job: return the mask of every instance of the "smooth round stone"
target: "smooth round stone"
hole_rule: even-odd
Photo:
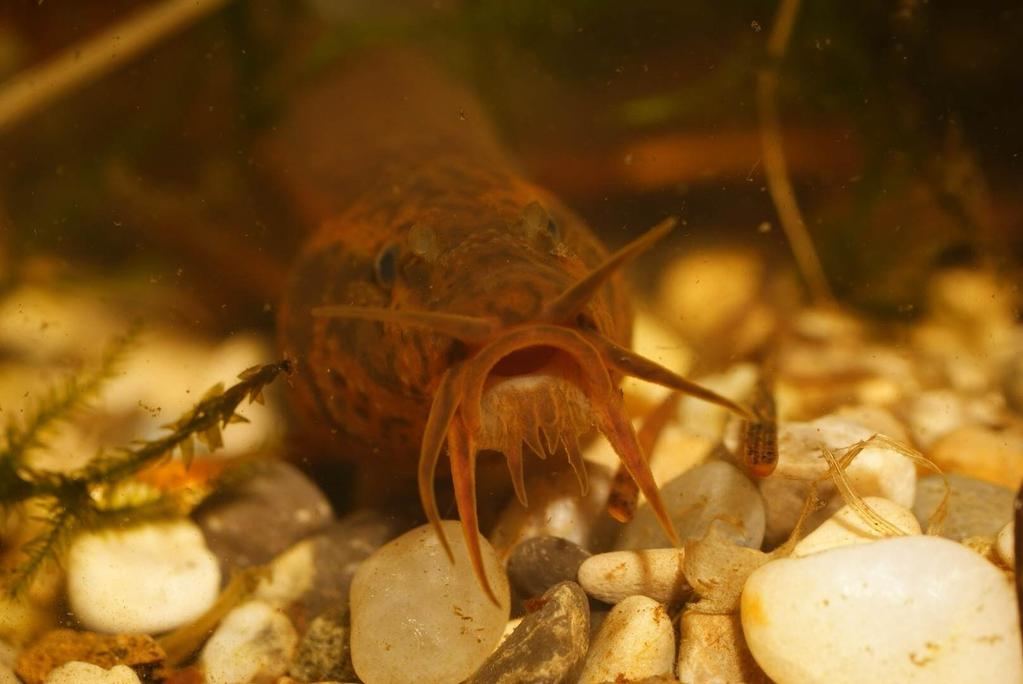
[[[747,642],[758,664],[778,684],[841,684],[847,682],[962,682],[966,672],[970,681],[1018,683],[1023,677],[1023,664],[1014,590],[1004,573],[976,553],[956,543],[937,537],[917,536],[885,540],[827,551],[802,558],[777,560],[766,564],[750,575],[741,598],[741,619]]]
[[[929,449],[937,440],[970,420],[969,411],[963,398],[953,390],[942,389],[919,393],[911,399],[905,409],[906,418],[916,443],[925,449]]]
[[[872,542],[890,536],[876,530],[856,510],[847,504],[831,517],[797,543],[792,552],[792,557],[800,557],[839,547]],[[864,497],[863,502],[878,515],[906,535],[921,535],[921,526],[911,511],[888,500],[878,497]]]
[[[486,575],[500,605],[495,605],[486,594],[473,574],[460,524],[456,521],[442,521],[442,528],[454,555],[454,564],[449,559],[431,525],[425,525],[408,532],[380,548],[360,565],[351,584],[351,654],[356,673],[365,684],[396,684],[407,682],[412,674],[418,684],[448,684],[466,679],[486,660],[499,640],[509,616],[509,588],[507,578],[494,550],[484,538],[480,537]]]
[[[675,604],[693,593],[684,576],[684,550],[671,548],[609,552],[593,556],[583,562],[578,571],[578,580],[589,595],[607,603],[617,603],[632,595],[642,595],[666,604]]]
[[[469,684],[555,684],[574,681],[583,665],[589,644],[589,608],[586,595],[575,582],[564,582],[552,588],[542,596],[540,609],[526,616],[501,645],[468,680]]]
[[[1016,429],[999,430],[979,425],[966,425],[958,428],[940,438],[928,452],[928,457],[946,472],[952,472],[1015,489],[1023,478],[1023,431]]]
[[[764,506],[756,487],[734,466],[723,461],[709,461],[683,474],[662,488],[661,496],[681,540],[702,538],[712,523],[717,522],[735,543],[758,549],[763,539],[765,520]],[[631,521],[625,525],[615,546],[617,550],[661,548],[672,546],[649,505],[642,504]]]
[[[245,684],[256,681],[272,681],[285,673],[296,648],[298,637],[294,627],[285,615],[270,605],[261,601],[249,601],[237,607],[226,616],[205,646],[200,657],[200,663],[205,675],[205,684]]]
[[[108,670],[92,664],[78,661],[71,661],[52,670],[45,680],[43,684],[140,684],[140,679],[132,669],[123,665],[117,665]]]
[[[696,684],[733,682],[747,684],[769,684],[767,678],[753,659],[746,644],[739,616],[735,614],[721,614],[703,613],[691,609],[683,612],[680,623],[681,637],[676,671],[681,684]]]
[[[872,438],[876,431],[857,422],[835,416],[826,416],[811,422],[792,422],[780,424],[778,434],[778,463],[773,475],[758,481],[766,512],[766,541],[773,545],[785,541],[795,525],[803,508],[808,482],[823,476],[829,467],[821,448],[826,447],[839,456],[849,447]],[[853,489],[861,496],[876,496],[888,499],[907,508],[913,505],[916,483],[916,471],[914,463],[900,452],[881,444],[873,444],[860,452],[844,471]],[[844,504],[830,478],[818,483],[818,495],[829,504],[809,518],[811,528],[818,525]]]
[[[999,532],[996,538],[996,550],[999,557],[1004,564],[1011,569],[1015,569],[1015,522],[1009,522]]]
[[[195,516],[211,547],[226,568],[246,567],[267,562],[300,540],[323,528],[333,520],[333,511],[324,493],[296,467],[283,461],[266,460],[247,478],[212,497],[199,508]]]
[[[618,603],[609,613],[592,643],[578,684],[601,684],[605,682],[640,680],[644,678],[670,674],[674,668],[676,638],[671,619],[663,605],[652,599],[642,596],[632,596]]]
[[[514,548],[507,562],[508,579],[518,595],[524,598],[538,597],[555,585],[565,581],[575,581],[581,564],[590,556],[589,552],[570,541],[557,537],[543,536],[525,540]]]
[[[67,563],[68,598],[74,615],[89,629],[112,633],[158,633],[170,630],[196,619],[214,603],[218,595],[221,577],[217,558],[206,548],[202,533],[193,522],[182,520],[178,522],[147,524],[122,530],[108,530],[81,534],[72,542]]]
[[[947,476],[951,490],[946,515],[940,529],[941,536],[958,541],[974,537],[994,537],[1014,515],[1014,493],[1007,488],[967,477],[952,474]],[[913,511],[922,527],[926,528],[929,520],[945,494],[944,479],[938,475],[930,475],[920,480]]]

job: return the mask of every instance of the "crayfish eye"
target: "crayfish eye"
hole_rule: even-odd
[[[557,222],[553,217],[548,216],[547,227],[548,232],[556,241],[560,241],[561,237],[561,231],[560,226]]]
[[[396,277],[397,265],[398,245],[394,243],[389,243],[382,248],[377,255],[374,261],[374,273],[377,284],[386,289],[390,289],[393,285]]]
[[[561,232],[559,224],[539,202],[533,201],[523,209],[519,222],[520,229],[529,239],[552,239],[556,242],[561,239]]]

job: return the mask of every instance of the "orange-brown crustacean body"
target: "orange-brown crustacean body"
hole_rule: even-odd
[[[668,220],[610,257],[582,220],[546,191],[526,181],[501,148],[473,97],[410,55],[390,53],[359,56],[301,96],[279,127],[270,151],[276,169],[308,224],[318,226],[296,263],[281,310],[279,329],[284,351],[298,360],[296,384],[300,405],[309,418],[343,434],[352,456],[391,473],[417,473],[425,515],[440,529],[432,485],[439,459],[446,445],[458,511],[476,574],[489,593],[478,544],[475,491],[476,451],[494,449],[505,456],[516,493],[524,503],[523,443],[532,451],[563,451],[581,474],[578,439],[595,430],[605,434],[672,538],[676,537],[623,406],[617,384],[623,373],[643,377],[744,412],[732,403],[628,351],[631,316],[618,271],[622,265],[672,228]]]

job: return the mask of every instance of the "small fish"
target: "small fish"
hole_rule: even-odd
[[[679,542],[623,405],[618,383],[624,375],[639,377],[715,403],[750,418],[745,408],[630,351],[631,315],[620,273],[623,266],[666,235],[676,222],[669,218],[610,256],[583,221],[547,191],[527,181],[503,151],[474,98],[413,55],[390,52],[350,60],[303,95],[282,123],[268,152],[280,179],[309,225],[317,226],[294,266],[278,320],[284,350],[299,361],[295,384],[305,416],[343,435],[353,457],[366,467],[397,474],[416,473],[422,506],[448,553],[433,486],[445,445],[458,511],[476,577],[493,600],[479,545],[475,477],[476,453],[488,449],[504,454],[516,496],[526,505],[523,446],[539,455],[564,451],[581,478],[586,477],[578,443],[597,430],[610,442],[672,541]]]

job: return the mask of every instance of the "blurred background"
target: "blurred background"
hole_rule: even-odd
[[[673,0],[465,2],[454,0],[251,0],[230,2],[108,74],[0,133],[0,273],[6,286],[34,279],[106,278],[123,285],[123,301],[175,322],[220,333],[242,326],[271,327],[274,300],[246,286],[287,261],[302,238],[260,165],[258,146],[291,96],[335,60],[369,45],[394,44],[419,48],[476,89],[524,170],[573,205],[613,247],[670,213],[683,217],[684,226],[638,276],[641,286],[658,272],[659,261],[695,248],[722,244],[754,252],[773,270],[791,270],[791,259],[768,192],[761,161],[755,89],[777,3],[755,0],[698,3]],[[865,1],[803,4],[780,73],[778,98],[788,165],[805,218],[837,297],[874,315],[910,317],[920,301],[925,276],[938,266],[978,263],[1013,274],[1023,247],[1023,6],[1012,2]],[[0,5],[0,82],[156,2],[11,0]]]

